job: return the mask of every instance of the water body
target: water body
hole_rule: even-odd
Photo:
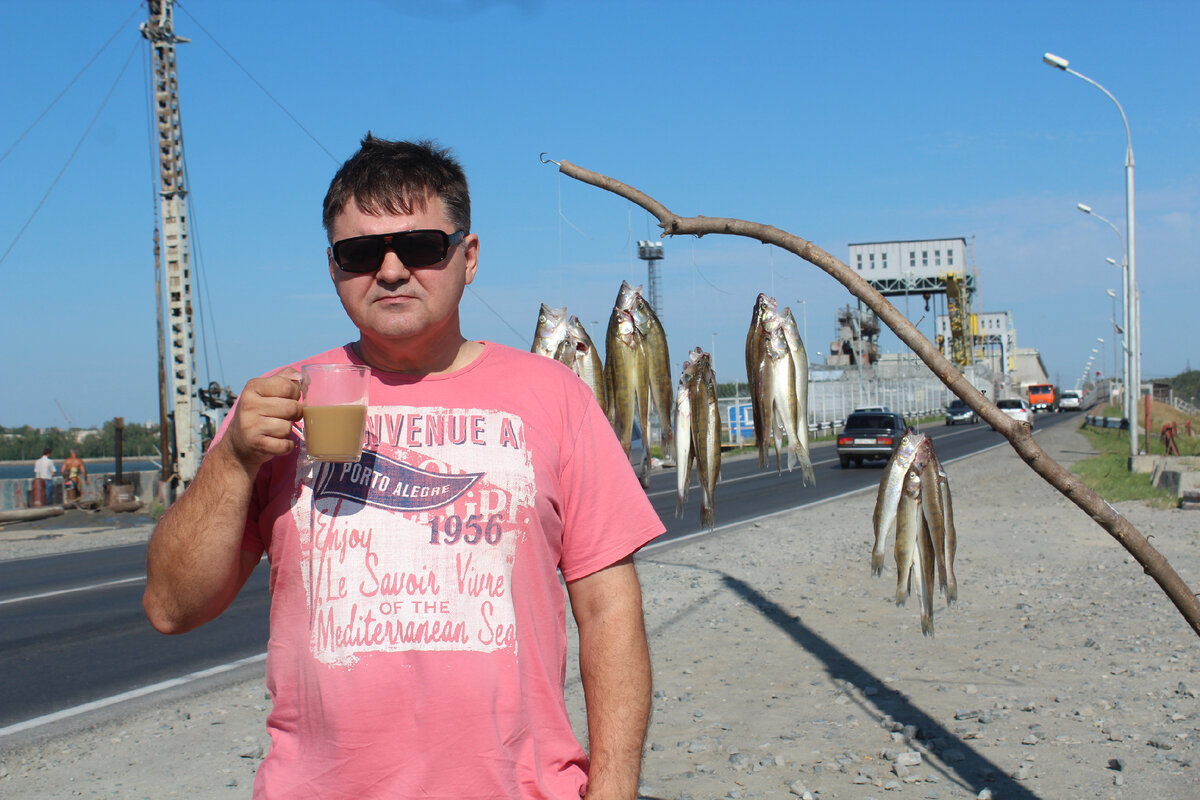
[[[0,480],[11,479],[33,479],[33,462],[29,462],[0,462]],[[156,471],[161,468],[160,463],[146,458],[127,458],[122,461],[122,472]],[[84,459],[89,474],[114,473],[116,468],[114,459]],[[61,479],[62,459],[56,459],[55,463],[57,474]]]

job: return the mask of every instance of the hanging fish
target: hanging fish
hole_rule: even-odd
[[[798,435],[798,454],[803,483],[810,485],[815,483],[815,477],[810,455],[808,415],[808,378],[809,366],[805,347],[800,336],[798,327],[790,308],[785,308],[781,314],[784,332],[795,370],[795,390],[797,401],[797,410],[796,431]]]
[[[672,421],[673,407],[669,351],[665,332],[653,309],[643,296],[641,285],[632,286],[624,280],[613,307],[631,315],[642,341],[648,364],[649,396],[659,419],[661,442],[664,459],[670,460],[674,453]]]
[[[607,398],[605,389],[603,364],[590,336],[577,316],[572,315],[568,321],[565,341],[568,347],[568,364],[592,390],[601,408],[607,415]]]
[[[948,604],[957,599],[957,583],[954,571],[956,540],[948,478],[934,451],[932,440],[911,430],[904,435],[886,470],[880,485],[874,517],[875,543],[872,553],[872,571],[876,574],[882,571],[884,549],[887,537],[894,526],[896,534],[894,551],[897,568],[896,603],[903,604],[910,594],[916,594],[920,600],[922,633],[933,636],[933,594],[936,583],[946,595]]]
[[[689,359],[684,361],[675,400],[675,430],[677,434],[674,441],[677,478],[677,494],[676,517],[682,516],[683,507],[688,495],[694,456],[692,448],[692,385],[695,379],[695,362],[689,353]]]
[[[759,369],[762,359],[762,351],[765,344],[762,322],[763,315],[775,309],[775,300],[760,292],[756,299],[752,313],[750,328],[747,335],[745,351],[747,378],[750,388],[753,423],[757,443],[760,469],[766,466],[768,436],[763,426],[760,393],[756,387],[759,376]]]
[[[559,356],[566,353],[560,347],[567,337],[567,307],[553,308],[543,303],[541,305],[531,352],[560,360]]]
[[[649,387],[647,361],[641,339],[631,315],[615,307],[610,318],[606,340],[605,383],[608,390],[608,417],[618,432],[627,457],[632,451],[632,435],[635,418],[640,418],[644,441],[648,427]],[[647,447],[645,459],[649,460],[649,451]]]
[[[781,474],[784,457],[781,429],[786,432],[788,440],[786,449],[789,472],[799,461],[799,438],[796,430],[797,404],[795,389],[794,364],[787,346],[781,318],[773,312],[767,311],[760,322],[765,342],[758,369],[756,392],[762,415],[762,439],[769,439],[774,442],[777,457],[777,469]]]
[[[917,447],[927,437],[909,429],[902,438],[900,443],[894,451],[885,469],[880,485],[873,517],[875,537],[872,555],[872,574],[877,575],[882,573],[884,567],[886,542],[895,530],[897,511],[906,476],[916,454]]]
[[[632,312],[635,325],[642,336],[648,363],[650,396],[660,421],[661,435],[660,441],[665,459],[669,457],[673,450],[674,433],[671,418],[671,410],[673,405],[670,370],[670,359],[666,334],[657,316],[651,306],[639,292],[635,297]]]
[[[701,512],[701,525],[711,530],[715,527],[715,488],[720,473],[722,426],[717,397],[715,376],[712,367],[710,354],[697,350],[699,354],[691,387],[691,435],[700,486],[702,491]],[[684,438],[688,433],[677,427],[676,438]]]

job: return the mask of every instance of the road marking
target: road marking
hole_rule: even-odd
[[[840,494],[804,503],[758,516],[721,525],[711,530],[700,530],[692,533],[662,541],[655,541],[641,548],[640,552],[647,552],[688,541],[692,539],[711,535],[727,530],[751,524],[784,514],[852,496],[865,491],[878,491],[878,486],[870,484],[866,486],[844,492]],[[1007,439],[990,446],[940,463],[949,464],[984,453],[1010,444]]]
[[[264,661],[267,656],[265,652],[256,655],[125,692],[17,723],[0,729],[0,738],[93,711],[217,675],[245,666]]]
[[[770,466],[768,462],[768,466],[756,471],[740,477],[730,478],[718,478],[718,485],[722,485],[769,476],[769,470]],[[961,430],[959,431],[947,431],[937,437],[938,440],[946,439],[951,437],[969,434],[974,432],[974,430]],[[677,489],[668,489],[647,493],[647,496],[652,498],[660,496],[673,495],[677,494]],[[812,462],[813,468],[827,464],[839,463],[839,459],[835,457]],[[994,445],[982,450],[973,451],[970,455],[988,450],[1000,445]],[[689,484],[689,493],[692,487],[699,487],[699,482]],[[1007,444],[1007,439],[1000,443]],[[793,472],[790,468],[787,472]],[[777,475],[781,474],[777,469]],[[922,431],[916,430],[919,434]],[[932,432],[928,434],[932,437]]]
[[[73,593],[145,581],[145,574],[134,577],[120,579],[66,589],[0,600],[0,606],[41,599]]]

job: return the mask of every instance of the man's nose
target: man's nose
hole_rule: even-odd
[[[411,271],[405,266],[396,253],[389,249],[385,252],[383,260],[377,274],[377,280],[386,283],[397,283],[408,279],[411,275]]]

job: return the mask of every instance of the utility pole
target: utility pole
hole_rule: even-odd
[[[160,185],[160,209],[163,243],[161,264],[166,283],[167,335],[172,386],[171,403],[174,431],[174,473],[185,486],[193,479],[199,466],[201,450],[195,369],[195,350],[189,236],[183,154],[183,144],[175,60],[175,44],[190,41],[174,34],[172,0],[148,0],[149,20],[141,26],[142,35],[150,41],[153,51],[155,106]]]

